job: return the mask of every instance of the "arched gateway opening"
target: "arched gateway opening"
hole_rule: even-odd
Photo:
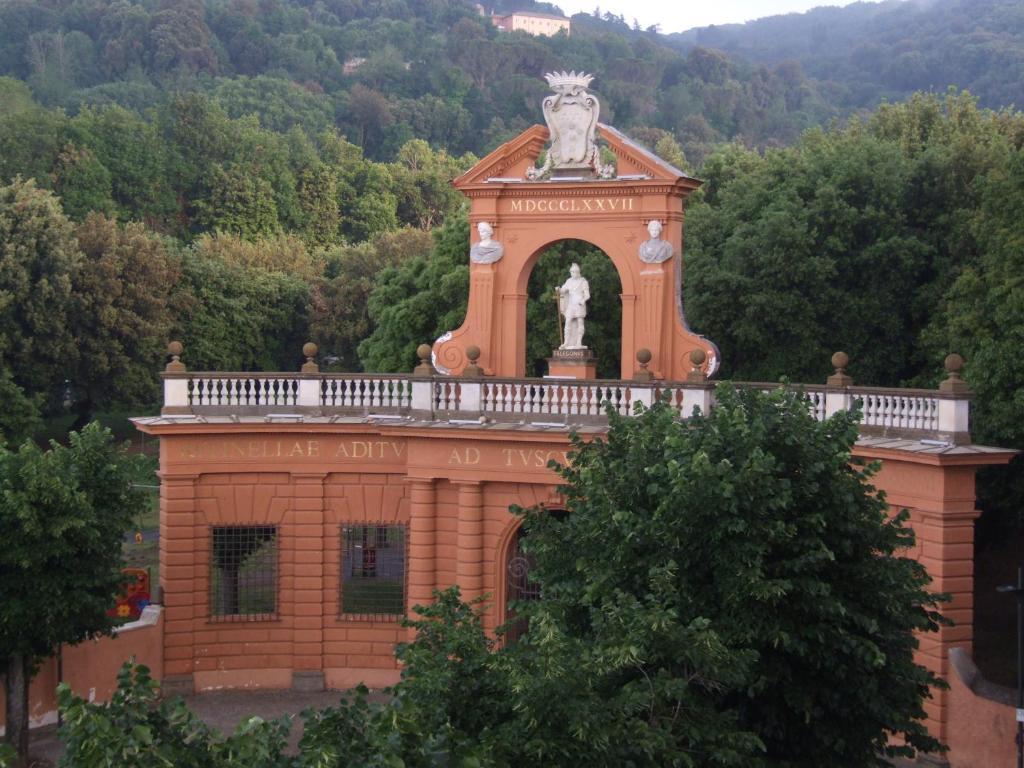
[[[525,617],[516,615],[516,606],[540,598],[540,588],[531,578],[531,571],[534,565],[533,557],[523,549],[523,542],[527,533],[520,527],[513,536],[505,559],[506,598],[505,615],[506,629],[504,637],[506,643],[515,643],[524,636],[528,628],[528,621]]]
[[[602,379],[618,379],[621,368],[622,286],[614,264],[605,253],[592,244],[578,240],[563,240],[549,245],[539,254],[530,274],[527,288],[526,333],[526,371],[528,376],[543,377],[549,373],[548,359],[552,356],[553,350],[561,344],[563,335],[563,322],[558,313],[555,290],[569,277],[571,264],[578,264],[588,283],[591,298],[585,322],[584,343],[595,356],[597,376]]]
[[[718,367],[719,354],[713,343],[687,329],[682,302],[684,200],[701,183],[644,149],[613,128],[597,122],[597,100],[585,90],[590,77],[562,73],[548,78],[556,94],[545,100],[544,109],[549,127],[535,126],[495,150],[454,183],[471,203],[470,293],[466,319],[461,327],[445,334],[433,344],[434,362],[440,372],[458,376],[469,362],[465,351],[474,345],[482,351],[478,362],[486,376],[522,377],[536,373],[527,362],[529,282],[539,255],[552,243],[568,240],[584,241],[603,251],[613,264],[621,285],[621,315],[618,370],[602,373],[630,379],[635,371],[637,350],[651,351],[650,369],[658,379],[685,380],[692,370],[689,354],[697,348],[705,352],[704,374],[711,376]],[[615,158],[614,166],[599,164],[596,131]],[[544,167],[535,166],[550,139]],[[592,298],[589,310],[599,311]]]

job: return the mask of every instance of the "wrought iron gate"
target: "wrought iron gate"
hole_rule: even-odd
[[[515,603],[537,599],[540,593],[539,586],[530,580],[529,575],[534,564],[532,557],[523,551],[522,544],[525,535],[520,528],[515,535],[515,540],[509,551],[506,570],[507,588],[507,607],[506,618],[508,625],[505,637],[507,642],[517,642],[527,631],[528,621],[525,617],[517,618],[513,607]]]

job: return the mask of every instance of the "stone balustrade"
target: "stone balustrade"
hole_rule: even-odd
[[[226,417],[276,419],[324,418],[347,416],[398,418],[457,423],[482,422],[566,426],[606,423],[608,406],[621,415],[631,415],[637,403],[647,406],[662,398],[684,418],[714,408],[715,384],[696,376],[685,382],[664,382],[641,376],[636,380],[515,379],[487,377],[452,377],[436,375],[425,358],[413,374],[386,375],[378,374],[321,373],[312,359],[316,348],[307,344],[308,361],[300,373],[230,373],[188,372],[176,355],[163,374],[164,400],[162,415],[172,418]],[[824,385],[791,384],[807,398],[808,406],[819,421],[859,403],[862,413],[861,432],[870,435],[957,444],[969,443],[969,391],[958,375],[963,360],[953,354],[947,360],[948,377],[939,390],[857,387],[845,374],[846,357],[834,357],[837,373]],[[769,391],[780,385],[769,382],[728,382],[731,386]]]

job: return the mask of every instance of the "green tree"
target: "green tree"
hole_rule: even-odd
[[[201,0],[164,0],[159,4],[159,8],[151,17],[148,52],[151,58],[151,65],[158,73],[179,74],[192,74],[200,72],[216,73],[218,66],[217,54],[212,47],[212,34],[205,22],[205,11]]]
[[[24,392],[13,380],[9,371],[0,369],[0,446],[18,444],[32,436],[40,424],[39,414],[41,397],[37,396],[33,398],[26,396]]]
[[[68,318],[72,286],[71,278],[80,257],[74,235],[73,225],[62,212],[58,199],[49,192],[39,189],[33,180],[15,179],[10,185],[0,186],[0,365],[9,371],[13,379],[30,397],[39,394],[52,398],[70,371],[76,353]]]
[[[937,618],[924,567],[903,555],[915,540],[904,510],[891,517],[885,499],[869,482],[874,469],[850,462],[858,416],[844,412],[818,423],[799,394],[783,390],[768,394],[719,387],[715,410],[682,423],[664,403],[630,419],[611,415],[607,439],[585,442],[575,437],[570,466],[560,468],[568,514],[555,516],[538,509],[528,512],[525,546],[537,563],[531,574],[543,596],[528,608],[530,641],[542,645],[558,633],[579,644],[582,669],[590,658],[618,662],[601,687],[610,697],[637,696],[635,713],[672,748],[683,751],[696,723],[713,713],[734,718],[737,728],[755,734],[765,751],[748,754],[742,765],[888,765],[882,757],[938,748],[923,726],[923,702],[937,678],[913,659],[920,632],[935,631]],[[703,685],[701,660],[691,658],[702,641],[724,649],[723,664],[741,672],[738,679]],[[903,737],[907,746],[895,746],[892,735]]]
[[[63,717],[61,734],[66,746],[59,765],[68,768],[98,768],[115,765],[127,768],[148,768],[155,765],[172,765],[178,768],[291,768],[292,762],[284,753],[291,724],[289,717],[267,722],[256,715],[245,719],[231,736],[224,738],[188,709],[180,698],[169,700],[160,696],[157,682],[151,678],[147,667],[125,663],[118,675],[118,686],[109,703],[93,704],[74,695],[66,683],[59,685],[58,696]]]
[[[315,246],[329,246],[338,242],[340,238],[339,220],[340,216],[337,197],[338,182],[336,173],[329,167],[305,169],[299,176],[298,195],[304,221],[303,230],[305,239]]]
[[[120,106],[110,105],[104,107],[83,109],[71,121],[70,130],[77,144],[86,147],[109,172],[111,188],[109,192],[114,201],[119,218],[125,220],[142,220],[164,231],[173,231],[174,225],[171,219],[177,208],[177,203],[168,174],[167,161],[168,151],[155,122]]]
[[[390,267],[397,267],[411,259],[428,259],[432,241],[430,234],[417,229],[408,228],[378,235],[370,242],[340,247],[328,252],[325,274],[312,282],[310,300],[310,331],[312,340],[318,344],[322,361],[339,370],[360,370],[357,350],[359,343],[370,336],[375,327],[368,310],[368,299],[378,283],[381,272]]]
[[[109,214],[113,212],[114,205],[112,199],[112,177],[109,171],[90,150],[79,148],[69,142],[57,157],[52,177],[54,190],[61,198],[62,208],[68,216],[77,221],[81,221],[90,213],[95,212]]]
[[[18,176],[35,179],[44,184],[49,184],[49,175],[60,151],[67,118],[57,110],[47,110],[34,101],[30,91],[24,83],[6,77],[0,79],[0,145],[0,183],[8,183]]]
[[[310,250],[302,239],[294,235],[282,234],[259,238],[251,241],[234,234],[217,232],[200,235],[192,244],[192,250],[203,258],[214,259],[237,267],[293,275],[308,281],[322,273],[324,259],[322,253]]]
[[[237,118],[252,114],[258,115],[261,126],[276,132],[286,132],[294,126],[300,126],[313,136],[329,128],[334,121],[330,102],[325,95],[312,92],[295,82],[276,77],[262,76],[251,78],[243,76],[219,81],[214,96],[230,117]]]
[[[157,384],[154,373],[159,367],[173,322],[171,299],[173,288],[180,278],[180,270],[165,241],[155,236],[138,222],[122,226],[100,214],[93,214],[76,228],[76,237],[82,254],[72,275],[73,292],[70,322],[76,343],[77,356],[71,379],[76,396],[77,428],[88,422],[96,409],[113,405],[142,405],[156,402]]]
[[[398,266],[384,270],[380,275],[368,303],[370,321],[375,326],[370,336],[359,345],[358,354],[364,369],[381,372],[409,371],[416,361],[415,350],[419,344],[430,343],[446,331],[456,329],[465,317],[469,284],[469,228],[467,212],[463,209],[456,215],[449,217],[441,228],[433,233],[434,244],[429,256],[414,256]]]
[[[307,309],[309,302],[309,283],[299,276],[231,263],[206,256],[200,244],[185,250],[182,256],[182,279],[173,300],[178,308],[176,333],[186,346],[184,359],[192,370],[275,371],[293,370],[301,358],[299,350],[308,339]]]
[[[205,229],[236,234],[246,239],[250,239],[273,234],[280,229],[277,208],[272,187],[267,180],[253,173],[251,169],[237,166],[226,169],[217,164],[212,168],[206,182],[210,190],[206,199],[196,201],[197,223]]]
[[[1016,152],[1006,166],[991,172],[982,187],[982,203],[972,223],[982,254],[978,263],[965,269],[948,293],[930,340],[934,349],[964,350],[967,357],[965,375],[976,395],[972,405],[972,436],[979,442],[1017,448],[1024,448],[1024,361],[1020,353],[1024,331],[1024,225],[1020,213],[1024,204],[1024,148]],[[1017,457],[1008,469],[988,471],[980,484],[983,507],[994,507],[1006,522],[1016,515],[1018,525],[1024,525],[1020,501],[1024,496],[1024,463]]]
[[[818,380],[828,372],[820,367],[832,351],[843,349],[852,355],[854,376],[863,384],[934,384],[933,356],[922,336],[935,319],[943,296],[961,271],[979,260],[978,239],[971,226],[984,177],[1007,164],[1024,136],[1024,120],[1018,115],[980,110],[970,95],[953,92],[945,96],[919,95],[901,104],[883,106],[867,120],[841,129],[807,132],[795,146],[759,155],[730,144],[710,157],[701,172],[709,181],[688,207],[687,232],[686,310],[689,322],[720,344],[726,376],[769,381],[784,375],[800,380]]]
[[[22,759],[28,758],[28,684],[39,662],[54,653],[59,643],[73,644],[109,631],[113,621],[106,614],[122,581],[121,538],[141,512],[146,500],[130,488],[131,462],[114,444],[111,433],[95,423],[79,433],[70,433],[67,446],[52,442],[46,451],[28,441],[15,451],[0,447],[0,527],[4,532],[4,545],[0,550],[0,657],[4,662],[6,705],[6,741],[17,749]]]
[[[462,196],[451,184],[452,180],[475,163],[476,158],[470,154],[456,160],[443,151],[434,152],[426,141],[416,138],[403,145],[398,153],[397,162],[390,166],[395,188],[398,192],[399,215],[404,223],[428,230],[440,225],[448,214],[457,210],[462,202]]]

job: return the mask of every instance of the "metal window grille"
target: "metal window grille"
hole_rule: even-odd
[[[405,613],[406,571],[405,526],[355,525],[344,525],[341,532],[342,558],[340,613],[347,616],[380,619],[397,618]]]
[[[528,621],[525,617],[517,616],[515,612],[515,604],[539,599],[540,595],[539,585],[530,580],[530,573],[534,566],[534,557],[523,551],[522,544],[525,535],[521,528],[515,533],[515,541],[509,552],[506,571],[507,585],[507,601],[505,643],[517,643],[527,633]]]
[[[276,618],[277,606],[278,546],[277,526],[226,526],[211,528],[211,567],[210,590],[211,619],[215,621],[256,621]]]

